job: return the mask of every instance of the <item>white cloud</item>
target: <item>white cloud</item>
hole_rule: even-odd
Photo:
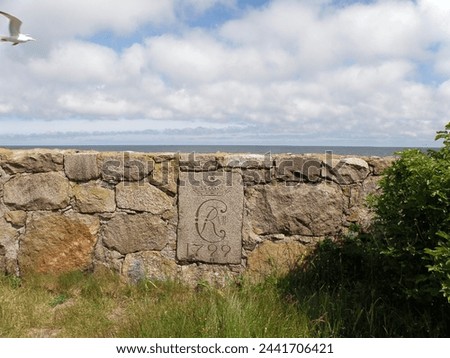
[[[198,14],[200,14],[204,12],[217,5],[220,5],[231,8],[235,8],[237,0],[176,0],[175,6],[178,10],[180,7],[185,11],[189,11]]]
[[[322,142],[331,138],[339,138],[345,146],[345,137],[359,138],[360,143],[394,144],[433,143],[434,132],[449,120],[450,86],[450,29],[450,7],[441,1],[425,0],[411,1],[383,0],[368,4],[357,3],[336,8],[331,1],[310,1],[276,0],[261,8],[247,8],[239,13],[235,0],[109,1],[69,1],[43,0],[39,2],[17,0],[9,3],[12,12],[21,16],[27,31],[46,40],[14,47],[1,43],[0,60],[3,70],[0,85],[0,135],[14,135],[13,117],[39,124],[30,126],[38,133],[76,130],[76,123],[80,124],[78,131],[108,131],[108,122],[114,130],[129,130],[127,123],[133,123],[133,129],[147,131],[159,123],[159,131],[175,121],[181,127],[229,125],[238,128],[259,128],[283,143],[283,135],[306,136]],[[190,13],[198,16],[217,5],[233,8],[238,15],[218,28],[192,28],[180,22]],[[93,43],[88,38],[102,31],[128,34],[133,40],[119,50],[102,43]],[[159,31],[132,37],[139,28],[164,28],[164,34]],[[431,81],[422,71],[422,65],[435,72]]]
[[[187,37],[181,38],[172,35],[162,36],[147,40],[148,62],[154,69],[168,78],[173,82],[180,83],[216,80],[224,75],[222,65],[227,54],[220,44],[208,35],[198,32],[192,32]]]
[[[118,57],[112,49],[97,45],[78,41],[69,41],[52,49],[47,58],[32,58],[29,62],[30,71],[38,77],[52,82],[75,83],[83,84],[94,83],[110,83],[115,82],[124,75],[119,71],[115,71],[118,67]]]
[[[173,12],[173,1],[169,0],[159,1],[137,0],[129,0],[125,1],[119,0],[67,0],[63,1],[53,0],[28,1],[24,0],[15,0],[14,2],[10,1],[10,8],[24,20],[24,25],[30,32],[33,28],[38,35],[49,36],[55,39],[76,36],[89,36],[99,31],[110,31],[120,34],[129,34],[139,26],[149,23],[161,24],[175,20]]]

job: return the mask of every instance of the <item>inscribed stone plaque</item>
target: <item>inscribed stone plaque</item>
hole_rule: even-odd
[[[240,175],[236,173],[212,171],[214,172],[181,172],[179,186],[179,215],[177,249],[177,256],[179,260],[190,261],[199,261],[208,263],[233,264],[241,264],[243,201],[243,188]]]

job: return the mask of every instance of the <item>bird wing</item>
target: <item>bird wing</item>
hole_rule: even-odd
[[[0,14],[4,15],[6,17],[10,20],[9,27],[10,35],[13,36],[18,36],[20,32],[20,28],[22,24],[22,21],[12,15],[9,14],[2,11],[0,11]]]

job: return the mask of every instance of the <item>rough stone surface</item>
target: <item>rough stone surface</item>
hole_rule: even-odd
[[[378,176],[383,174],[383,173],[387,168],[391,166],[396,159],[395,157],[370,157],[366,159],[366,160],[372,170],[374,175]]]
[[[273,168],[269,169],[244,169],[242,170],[242,174],[243,182],[245,186],[261,184],[266,184],[271,182],[275,179],[274,175],[273,171],[274,172]]]
[[[191,152],[193,153],[184,153],[180,154],[179,162],[179,166],[181,171],[192,171],[199,172],[204,171],[209,172],[217,170],[219,167],[219,163],[214,154],[202,154]]]
[[[9,150],[0,148],[0,273],[20,274],[32,271],[61,272],[77,269],[115,270],[133,282],[144,278],[155,280],[175,279],[194,285],[203,282],[221,286],[247,272],[251,277],[258,278],[273,272],[283,273],[295,266],[304,253],[326,237],[344,235],[353,224],[367,231],[373,221],[373,213],[366,204],[367,195],[379,192],[378,182],[384,170],[392,164],[394,157],[348,157],[327,152],[314,154],[269,154],[219,153],[199,154],[189,153],[81,152],[73,150]]]
[[[331,168],[327,167],[323,168],[322,175],[329,179],[334,181],[342,185],[348,185],[361,182],[370,174],[370,169],[368,163],[364,160],[360,158],[343,158],[336,165]]]
[[[322,161],[313,157],[301,157],[295,156],[277,155],[275,157],[276,173],[276,177],[281,180],[287,181],[308,182],[317,182],[321,180],[321,175]]]
[[[247,261],[247,274],[255,279],[261,278],[271,274],[282,275],[296,268],[305,256],[308,250],[305,246],[300,243],[295,241],[285,242],[279,242],[265,241],[249,254]]]
[[[21,273],[33,272],[54,273],[59,273],[87,269],[92,265],[94,247],[96,242],[96,238],[99,228],[99,222],[98,218],[73,214],[69,215],[65,215],[57,213],[49,213],[47,214],[35,214],[28,225],[25,234],[20,238],[19,261],[20,269]]]
[[[213,263],[240,263],[242,252],[242,226],[243,204],[243,188],[239,174],[229,172],[187,173],[182,172],[180,176],[179,199],[179,218],[178,231],[177,254],[178,259],[184,261],[199,261]]]
[[[5,274],[6,272],[6,258],[5,256],[6,250],[0,243],[0,274]]]
[[[149,178],[150,183],[155,186],[169,194],[175,195],[177,192],[178,170],[177,162],[174,160],[157,161],[155,159],[155,165],[154,169]]]
[[[258,169],[268,169],[273,167],[273,162],[270,153],[264,154],[243,154],[217,153],[216,157],[219,167],[228,168]]]
[[[61,173],[52,172],[50,173],[42,173],[27,175],[21,175],[13,178],[4,185],[4,202],[9,206],[16,209],[31,210],[50,210],[61,209],[67,206],[69,202],[70,188],[69,182]]]
[[[175,231],[173,227],[157,216],[150,214],[141,214],[131,215],[123,213],[118,213],[105,225],[103,233],[103,242],[106,247],[124,254],[134,253],[140,251],[160,251],[168,244],[170,240],[175,240]]]
[[[10,149],[2,148],[0,146],[0,161],[3,162],[10,156],[14,154],[14,151]]]
[[[367,204],[367,199],[369,195],[375,194],[379,193],[380,189],[378,183],[381,177],[368,177],[362,184],[350,187],[347,195],[349,196],[349,212],[346,220],[350,223],[357,224],[363,231],[367,231],[370,227],[374,218],[374,214]]]
[[[21,210],[16,210],[18,211],[9,211],[5,213],[5,219],[10,223],[15,226],[23,226],[26,224],[27,214],[26,212]]]
[[[0,218],[0,273],[6,273],[15,274],[17,270],[17,262],[18,240],[19,233],[8,223],[4,219]]]
[[[65,172],[68,178],[72,180],[81,182],[93,180],[99,178],[100,174],[97,164],[97,154],[85,153],[78,153],[74,154],[66,154],[64,157],[64,166]]]
[[[89,183],[77,185],[74,185],[73,190],[75,201],[75,206],[77,210],[83,213],[95,213],[114,212],[116,208],[115,195],[113,190],[102,187],[97,183],[93,182],[89,182]]]
[[[163,256],[160,252],[152,251],[144,251],[137,253],[133,253],[126,255],[123,265],[122,274],[133,282],[136,282],[145,279],[160,281],[167,280],[175,280],[177,276],[177,266],[174,260]]]
[[[120,208],[143,212],[148,212],[159,215],[172,209],[174,204],[174,199],[170,197],[162,191],[150,184],[145,182],[123,182],[116,185],[117,206]]]
[[[100,270],[106,268],[115,272],[122,273],[122,266],[125,256],[117,251],[108,249],[102,243],[99,239],[95,248],[94,255],[94,270]]]
[[[146,178],[154,170],[155,164],[153,157],[149,154],[124,152],[120,154],[116,153],[99,153],[98,160],[102,179],[111,183],[118,183],[124,180],[127,181],[140,181]]]
[[[246,205],[247,219],[257,235],[282,233],[290,235],[324,236],[338,234],[343,218],[343,197],[342,192],[337,184],[323,183],[315,185],[301,184],[293,186],[287,186],[282,183],[275,185],[268,185],[251,187],[246,190]]]
[[[10,175],[8,174],[3,170],[1,166],[1,161],[0,163],[0,197],[4,196],[3,195],[3,187],[4,183],[6,183],[9,179],[10,181]]]
[[[2,164],[1,164],[5,171],[10,174],[24,173],[26,172],[31,173],[35,173],[55,171],[61,171],[63,167],[63,154],[55,150],[43,152],[39,151],[30,151],[19,150],[10,152],[5,157]]]

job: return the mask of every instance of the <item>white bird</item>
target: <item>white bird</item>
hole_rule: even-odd
[[[22,24],[22,21],[14,16],[9,14],[2,11],[0,11],[0,13],[9,19],[9,28],[10,36],[0,36],[0,41],[5,41],[12,42],[14,46],[20,43],[24,43],[30,41],[34,41],[36,40],[27,34],[24,34],[20,33],[20,28]]]

